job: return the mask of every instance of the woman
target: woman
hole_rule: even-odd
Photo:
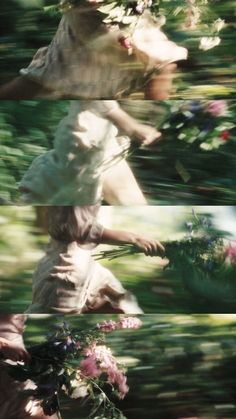
[[[147,238],[141,235],[122,231],[116,231],[104,228],[96,221],[99,206],[70,207],[49,207],[48,223],[51,240],[45,255],[39,263],[35,272],[33,282],[33,294],[32,303],[27,312],[32,313],[65,313],[76,314],[100,311],[104,313],[113,312],[131,314],[143,313],[137,303],[135,297],[126,290],[109,270],[105,268],[95,261],[91,255],[91,251],[97,244],[102,243],[119,245],[124,244],[132,244],[138,247],[141,251],[150,256],[158,254],[163,255],[165,249],[158,241]]]
[[[123,158],[124,154],[128,151],[130,139],[125,136],[119,137],[119,129],[130,137],[144,145],[150,145],[160,139],[160,134],[155,128],[140,123],[123,111],[116,101],[73,101],[68,112],[68,116],[61,121],[55,135],[54,149],[35,159],[20,183],[20,190],[22,194],[22,201],[26,203],[38,204],[67,205],[93,205],[99,203],[103,199],[111,205],[141,205],[146,204],[146,200],[128,164]]]
[[[172,85],[172,81],[177,61],[187,59],[187,50],[177,45],[168,39],[147,9],[134,17],[135,26],[125,26],[125,30],[119,23],[115,24],[108,22],[100,8],[103,2],[87,0],[83,0],[66,9],[55,36],[50,45],[39,50],[28,68],[21,70],[21,77],[1,88],[0,99],[29,99],[41,97],[87,99],[111,99],[125,97],[136,91],[144,91],[145,99],[155,99],[160,100],[168,98]],[[127,27],[132,29],[127,31]]]
[[[23,333],[26,316],[22,315],[6,315],[0,314],[0,352],[1,358],[6,362],[1,362],[0,377],[0,414],[2,419],[54,419],[58,419],[56,415],[50,416],[46,416],[43,412],[39,401],[33,400],[21,394],[25,390],[34,388],[34,384],[29,380],[24,383],[20,383],[11,378],[8,373],[6,363],[10,364],[17,362],[29,362],[30,356],[25,348],[23,340]]]

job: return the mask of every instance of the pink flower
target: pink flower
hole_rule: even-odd
[[[224,115],[227,110],[227,102],[224,100],[215,100],[207,102],[206,111],[212,115],[212,116],[217,117]]]
[[[226,258],[229,258],[230,262],[235,263],[236,263],[236,242],[230,242],[230,243],[226,249],[225,250],[225,254]]]
[[[135,7],[135,11],[139,14],[142,14],[143,13],[145,9],[145,6],[144,2],[142,2]]]
[[[81,362],[81,373],[87,377],[97,377],[103,373],[107,374],[107,382],[113,385],[117,386],[120,399],[124,398],[129,389],[126,383],[127,379],[124,373],[123,369],[119,368],[116,360],[111,351],[107,346],[103,345],[97,345],[93,343],[93,344],[86,348],[85,353],[88,357],[87,359]]]
[[[101,369],[97,367],[97,361],[95,355],[91,355],[86,358],[86,359],[81,361],[80,368],[82,375],[86,377],[90,377],[92,378],[99,377],[101,374]]]
[[[93,356],[95,353],[96,346],[96,342],[93,342],[93,343],[89,345],[89,346],[84,349],[84,355],[87,356]]]
[[[129,387],[127,385],[127,378],[123,372],[119,370],[120,371],[116,371],[116,373],[114,377],[114,381],[109,381],[112,383],[116,383],[118,387],[119,393],[119,398],[122,399],[123,399],[128,392],[129,391]],[[109,376],[110,380],[111,380],[111,375],[110,378]]]
[[[106,320],[101,323],[98,323],[97,326],[98,329],[103,332],[110,332],[116,329],[116,322],[111,320],[106,321]]]
[[[135,317],[125,317],[127,318],[122,318],[120,321],[116,322],[112,320],[104,321],[100,323],[97,324],[97,328],[102,331],[105,332],[110,332],[117,329],[138,329],[142,324],[141,320]]]
[[[127,49],[132,49],[132,44],[131,40],[127,37],[123,36],[120,36],[118,40],[121,46]]]
[[[136,329],[140,328],[142,324],[141,320],[135,317],[128,317],[126,318],[122,318],[117,324],[117,329]]]

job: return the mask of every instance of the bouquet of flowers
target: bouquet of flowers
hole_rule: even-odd
[[[235,105],[232,103],[224,100],[200,101],[193,101],[176,101],[170,104],[168,119],[163,123],[162,128],[163,136],[181,141],[190,147],[193,145],[196,147],[207,151],[217,149],[223,146],[236,137],[235,112]]]
[[[39,400],[45,414],[51,416],[56,412],[61,419],[60,404],[60,395],[62,391],[71,398],[83,399],[84,403],[90,401],[92,405],[92,409],[89,418],[123,419],[124,417],[122,413],[109,398],[107,394],[109,387],[116,398],[123,399],[129,390],[124,368],[117,361],[111,350],[105,343],[105,334],[119,329],[138,329],[142,323],[138,318],[132,317],[123,318],[118,321],[109,320],[99,323],[93,329],[85,330],[71,329],[67,322],[56,326],[56,331],[48,335],[44,343],[28,348],[31,358],[30,364],[25,364],[7,365],[11,376],[18,381],[32,380],[36,388],[23,391],[26,396]]]
[[[153,185],[153,194],[160,194],[160,187],[168,182],[178,190],[183,190],[183,182],[201,193],[205,190],[213,193],[218,198],[230,192],[234,182],[234,151],[236,136],[236,126],[235,121],[236,107],[233,101],[217,100],[203,100],[199,101],[185,100],[164,101],[164,114],[161,121],[157,120],[156,126],[162,133],[162,141],[152,147],[154,156],[151,158],[148,150],[143,149],[135,153],[132,160],[140,172],[140,176],[147,184],[147,191],[151,191],[150,185]],[[158,166],[158,183],[153,177],[157,171]],[[188,191],[192,194],[192,188]],[[148,162],[148,173],[147,170],[147,160]],[[149,172],[152,176],[148,177]]]
[[[193,209],[191,220],[187,221],[185,226],[188,232],[182,239],[164,242],[162,242],[165,248],[165,256],[170,263],[163,269],[174,269],[180,274],[188,290],[199,297],[213,301],[235,303],[236,299],[236,285],[235,281],[236,269],[236,242],[230,241],[227,237],[228,233],[214,228],[209,217],[197,215]],[[131,245],[125,245],[112,250],[105,250],[96,255],[97,259],[104,259],[112,260],[121,257],[141,253],[141,250]]]

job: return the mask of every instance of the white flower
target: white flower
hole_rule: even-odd
[[[220,44],[221,40],[220,37],[202,37],[200,41],[199,49],[200,49],[205,51],[211,49]]]
[[[225,22],[224,20],[219,18],[219,20],[218,18],[215,22],[214,20],[213,26],[213,30],[215,30],[217,32],[221,31],[224,26],[225,26]]]
[[[72,392],[70,397],[73,399],[83,398],[87,396],[88,394],[88,388],[86,384],[80,382],[80,384],[78,381],[78,384],[76,388]]]

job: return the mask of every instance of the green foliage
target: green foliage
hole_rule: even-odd
[[[25,0],[2,0],[1,5],[0,17],[1,21],[0,30],[1,52],[0,58],[1,76],[1,84],[9,81],[18,75],[21,68],[27,67],[37,49],[50,43],[56,29],[59,19],[58,17],[47,16],[44,12],[42,7],[47,1]]]
[[[0,152],[1,156],[0,165],[0,198],[5,202],[18,200],[18,184],[24,174],[29,167],[34,158],[42,154],[53,146],[54,132],[61,118],[66,114],[68,103],[65,101],[49,102],[51,101],[26,101],[18,102],[10,101],[0,102]]]

